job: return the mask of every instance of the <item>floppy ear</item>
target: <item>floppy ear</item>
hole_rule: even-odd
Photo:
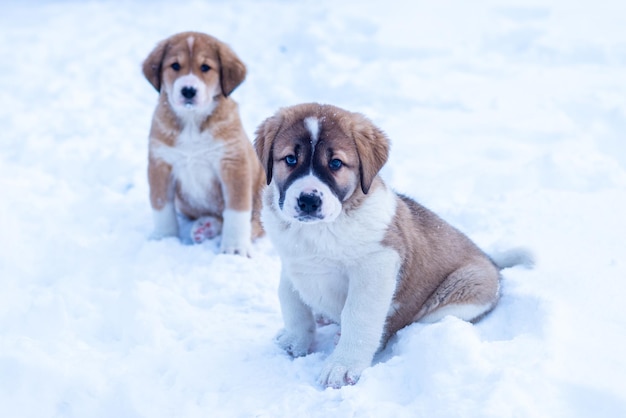
[[[353,122],[350,130],[355,141],[360,164],[359,168],[362,192],[367,194],[374,179],[387,160],[389,152],[389,140],[383,131],[378,128],[374,124],[361,114],[354,114]]]
[[[260,124],[255,133],[256,137],[254,143],[255,149],[265,171],[268,186],[271,183],[273,167],[273,149],[274,141],[283,121],[283,116],[279,113],[275,114]]]
[[[245,65],[237,56],[229,46],[220,42],[218,48],[218,55],[220,63],[220,81],[223,94],[226,97],[230,95],[234,89],[242,83],[246,75],[246,69]]]
[[[164,40],[157,44],[157,45],[144,61],[142,67],[143,73],[146,78],[154,87],[158,91],[160,91],[161,85],[161,76],[162,64],[168,45],[168,41]]]

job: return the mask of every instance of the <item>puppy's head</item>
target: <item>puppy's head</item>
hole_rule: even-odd
[[[388,158],[389,142],[385,134],[362,115],[331,106],[312,103],[283,108],[262,123],[256,131],[255,148],[266,171],[268,184],[275,189],[276,207],[283,218],[290,222],[332,222],[339,216],[344,205],[356,196],[368,193],[374,179]]]
[[[244,80],[246,73],[246,67],[228,46],[215,38],[205,34],[194,32],[184,32],[172,36],[160,42],[143,62],[143,73],[156,90],[166,94],[171,107],[179,114],[185,114],[191,112],[210,113],[214,107],[216,98],[222,95],[227,96]]]

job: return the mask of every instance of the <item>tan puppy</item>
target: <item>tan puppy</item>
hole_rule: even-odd
[[[265,180],[264,174],[240,120],[237,103],[228,96],[245,79],[246,67],[227,45],[208,35],[195,32],[186,32],[175,35],[160,42],[143,62],[143,74],[160,94],[150,130],[148,175],[150,190],[150,200],[154,216],[154,237],[178,236],[177,211],[195,221],[191,230],[191,238],[196,242],[222,234],[221,251],[226,253],[250,255],[251,239],[264,234],[259,221],[260,192]]]
[[[430,211],[409,198],[395,193],[377,175],[388,158],[389,141],[384,133],[363,116],[328,105],[304,104],[281,110],[261,124],[256,133],[255,147],[265,169],[269,187],[265,190],[262,222],[281,258],[282,268],[279,295],[285,327],[277,337],[278,343],[293,356],[307,355],[314,337],[315,327],[314,314],[320,313],[341,325],[341,335],[335,350],[327,360],[320,376],[320,384],[333,387],[356,383],[363,369],[369,366],[375,354],[395,332],[414,321],[435,321],[450,314],[473,322],[494,308],[499,296],[499,270],[524,261],[524,254],[509,253],[497,265],[464,235]]]

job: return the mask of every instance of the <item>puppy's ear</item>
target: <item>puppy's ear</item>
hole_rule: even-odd
[[[220,81],[223,94],[226,97],[230,95],[234,89],[242,83],[246,75],[246,69],[245,65],[238,57],[229,46],[221,42],[218,45],[218,55],[220,63]]]
[[[168,45],[168,40],[164,40],[157,44],[157,45],[144,61],[142,67],[143,73],[147,80],[153,85],[156,90],[160,92],[161,84],[161,78],[162,64]]]
[[[354,114],[351,128],[351,132],[355,142],[360,163],[359,170],[360,174],[361,186],[363,193],[367,194],[375,177],[388,159],[389,149],[389,140],[383,131],[378,128],[374,124],[361,114]]]
[[[254,146],[261,163],[265,170],[267,182],[268,186],[271,183],[273,167],[273,149],[274,141],[283,121],[283,117],[279,112],[275,115],[270,117],[260,124],[255,133],[255,137]]]

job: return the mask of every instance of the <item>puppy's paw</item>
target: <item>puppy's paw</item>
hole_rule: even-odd
[[[313,341],[313,332],[296,333],[290,332],[283,328],[276,336],[276,341],[281,348],[294,357],[299,357],[307,355],[310,351],[310,347]]]
[[[332,356],[326,362],[318,379],[319,384],[324,387],[340,388],[346,385],[353,385],[357,383],[363,370],[368,366],[366,365],[349,365],[333,359]]]
[[[246,257],[251,258],[251,246],[247,244],[240,244],[226,243],[222,242],[221,248],[220,250],[222,254],[239,255]]]
[[[149,238],[152,240],[157,240],[168,237],[179,237],[179,228],[176,210],[173,202],[168,202],[160,209],[153,209],[152,213],[153,215],[154,229]]]
[[[251,256],[251,211],[237,211],[230,209],[226,209],[223,213],[224,225],[222,235],[221,252],[225,254],[230,254],[241,255],[247,257]]]
[[[322,314],[317,313],[314,316],[315,321],[318,326],[323,327],[331,324],[335,324],[337,323],[328,317]]]
[[[190,231],[190,235],[193,242],[197,244],[201,243],[206,240],[211,239],[217,236],[221,232],[222,226],[222,221],[216,217],[210,216],[204,216],[194,221],[191,227]]]

